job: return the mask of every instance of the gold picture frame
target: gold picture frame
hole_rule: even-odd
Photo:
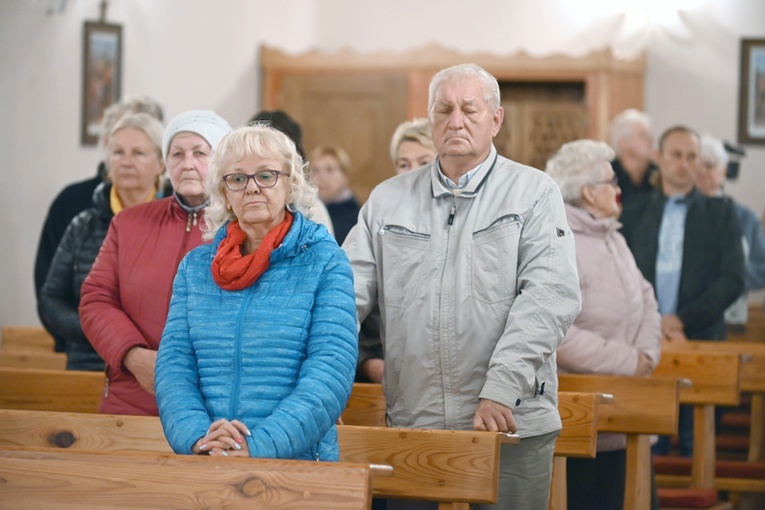
[[[742,39],[741,48],[740,82],[739,101],[739,117],[738,142],[744,144],[765,144],[765,39]]]
[[[96,145],[101,135],[103,115],[107,108],[121,99],[122,29],[120,25],[97,22],[84,22],[83,39],[81,141],[81,145]]]

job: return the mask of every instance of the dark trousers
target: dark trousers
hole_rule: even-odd
[[[626,472],[626,450],[614,450],[616,451],[598,452],[595,459],[567,458],[567,496],[568,510],[623,510]],[[651,469],[651,510],[659,510],[654,473]]]

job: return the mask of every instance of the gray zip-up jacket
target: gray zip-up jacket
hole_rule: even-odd
[[[399,427],[471,430],[479,398],[494,400],[512,409],[520,437],[532,437],[561,429],[557,405],[556,348],[580,310],[581,300],[573,235],[568,226],[559,188],[545,173],[498,156],[494,147],[463,190],[452,191],[441,182],[435,163],[387,180],[375,188],[360,213],[359,220],[344,244],[353,268],[359,320],[363,320],[378,300],[382,318],[381,335],[385,351],[384,387],[389,425]]]

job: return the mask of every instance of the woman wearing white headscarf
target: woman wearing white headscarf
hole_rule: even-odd
[[[203,242],[200,227],[201,215],[206,204],[206,182],[209,160],[222,137],[231,131],[230,125],[213,111],[197,110],[180,114],[168,124],[163,137],[163,153],[174,192],[173,196],[135,207],[123,212],[113,220],[92,270],[82,286],[79,312],[84,333],[106,364],[106,382],[100,412],[114,414],[159,415],[154,392],[154,371],[158,347],[167,316],[173,281],[178,265],[186,253]]]

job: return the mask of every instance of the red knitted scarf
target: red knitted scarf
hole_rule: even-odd
[[[226,290],[241,290],[253,284],[266,270],[269,266],[271,252],[282,243],[293,222],[293,217],[290,212],[286,211],[284,220],[268,232],[255,251],[244,257],[241,253],[241,249],[247,238],[246,234],[241,228],[237,220],[230,221],[227,230],[227,236],[220,244],[212,264],[212,274],[215,281],[220,287]]]

